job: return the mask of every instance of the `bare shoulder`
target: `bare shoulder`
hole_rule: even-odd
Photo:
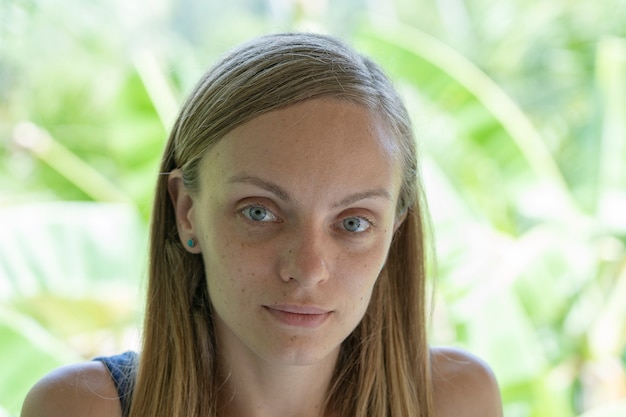
[[[495,377],[490,367],[479,358],[461,349],[442,347],[431,348],[432,371],[434,390],[435,407],[437,411],[437,417],[502,417],[502,408],[500,394]]]
[[[61,367],[44,376],[28,393],[22,407],[21,417],[82,417],[86,416],[97,417],[121,417],[121,407],[116,388],[107,369],[103,363],[95,361]]]

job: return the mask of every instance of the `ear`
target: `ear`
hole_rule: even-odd
[[[173,169],[168,176],[168,191],[175,211],[176,223],[180,240],[182,245],[188,252],[196,254],[200,253],[201,249],[197,238],[198,234],[197,228],[194,217],[194,199],[185,185],[183,179],[181,169]],[[190,238],[195,241],[195,245],[189,245]]]

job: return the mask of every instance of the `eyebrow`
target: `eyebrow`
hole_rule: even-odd
[[[333,208],[339,208],[343,207],[348,206],[362,200],[376,198],[383,198],[393,202],[393,199],[391,195],[386,189],[380,188],[357,193],[351,195],[345,198],[337,203],[333,205]]]
[[[272,193],[282,200],[288,202],[292,200],[290,194],[278,185],[273,183],[254,176],[246,175],[240,175],[236,176],[233,176],[228,179],[228,183],[239,183],[250,184],[266,190]]]
[[[241,183],[254,185],[267,191],[275,195],[282,201],[289,202],[293,200],[290,194],[280,186],[272,182],[250,175],[237,175],[229,178],[228,183]],[[348,206],[362,200],[373,198],[383,198],[393,202],[391,194],[385,188],[379,188],[353,194],[352,194],[333,205],[332,208],[339,208]]]

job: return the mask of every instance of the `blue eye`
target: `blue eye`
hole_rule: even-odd
[[[258,222],[267,222],[276,221],[277,217],[268,209],[262,206],[256,205],[252,205],[254,206],[249,206],[243,209],[241,212],[245,217],[253,221]]]
[[[354,233],[358,233],[366,231],[371,225],[371,223],[365,219],[360,217],[350,217],[343,220],[343,226],[346,231]]]

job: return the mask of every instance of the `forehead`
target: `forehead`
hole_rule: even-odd
[[[234,129],[212,147],[205,156],[202,169],[213,171],[210,176],[225,178],[246,171],[260,171],[266,176],[274,178],[278,177],[288,183],[300,180],[333,183],[333,179],[347,181],[346,177],[379,183],[394,182],[400,172],[397,143],[379,115],[363,106],[336,100],[322,99],[313,99],[262,115]]]

